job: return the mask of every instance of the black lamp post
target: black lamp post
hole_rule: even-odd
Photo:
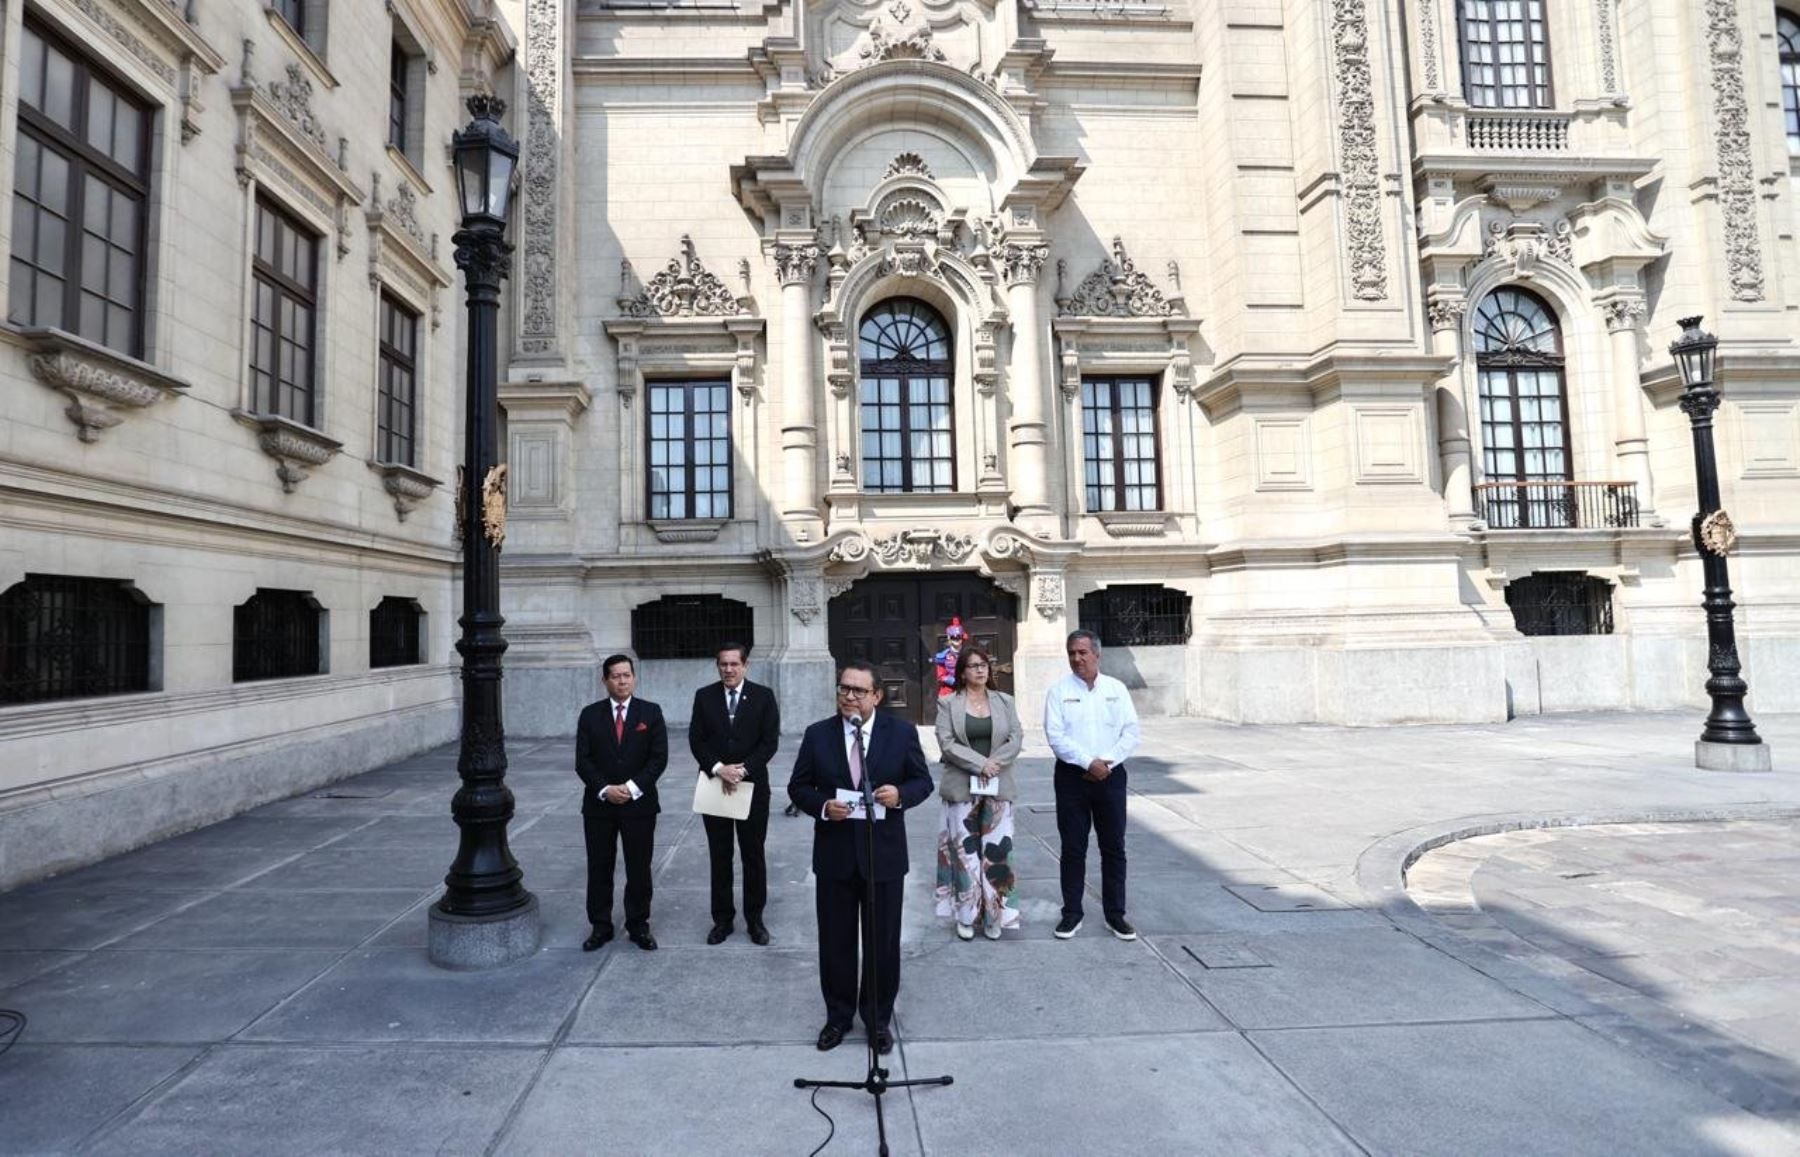
[[[1768,754],[1743,703],[1748,687],[1741,677],[1726,556],[1736,539],[1730,517],[1720,509],[1720,493],[1713,435],[1713,415],[1721,401],[1714,379],[1718,339],[1700,328],[1701,316],[1679,319],[1683,334],[1669,346],[1685,386],[1679,405],[1691,422],[1696,465],[1698,512],[1693,519],[1693,538],[1704,568],[1704,606],[1707,617],[1710,677],[1705,685],[1712,705],[1696,751],[1700,767],[1737,770],[1768,769]]]
[[[447,967],[472,968],[502,964],[537,951],[539,935],[538,901],[522,884],[522,873],[508,847],[506,830],[515,802],[504,781],[506,766],[501,698],[502,656],[506,649],[499,606],[499,553],[505,522],[504,468],[498,465],[497,328],[500,289],[512,251],[505,230],[520,148],[499,123],[505,104],[491,95],[474,95],[466,102],[473,119],[452,141],[462,224],[453,237],[456,263],[465,275],[469,326],[464,455],[456,498],[463,567],[463,613],[460,619],[463,699],[458,770],[462,783],[451,804],[460,833],[458,851],[445,879],[446,891],[430,911],[430,958]]]

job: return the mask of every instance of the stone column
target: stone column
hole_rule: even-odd
[[[1049,502],[1048,448],[1045,389],[1041,369],[1041,340],[1037,290],[1038,278],[1048,255],[1048,246],[1043,243],[1008,241],[996,253],[1006,280],[1013,335],[1008,381],[1011,405],[1009,479],[1014,505],[1019,509],[1015,522],[1041,538],[1053,533],[1053,515]]]
[[[790,524],[797,541],[809,541],[817,529],[819,496],[816,485],[817,422],[812,373],[813,334],[811,289],[821,250],[814,242],[776,245],[773,253],[782,290],[782,373],[783,393],[782,426],[783,484],[779,507],[782,519]]]
[[[1436,411],[1443,490],[1447,513],[1453,524],[1466,525],[1478,520],[1472,488],[1472,474],[1470,424],[1463,394],[1464,361],[1461,336],[1466,307],[1465,299],[1444,297],[1432,302],[1429,307],[1433,354],[1451,356],[1450,368],[1436,385]]]
[[[1661,520],[1655,517],[1655,504],[1639,368],[1639,328],[1647,310],[1643,301],[1634,297],[1620,297],[1609,302],[1603,307],[1610,338],[1613,383],[1615,455],[1619,481],[1634,482],[1641,525],[1659,524]]]

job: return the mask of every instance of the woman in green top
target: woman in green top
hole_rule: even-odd
[[[938,790],[944,804],[944,820],[939,839],[936,908],[939,917],[955,917],[958,938],[971,940],[978,922],[989,939],[999,939],[1004,928],[1018,928],[1019,912],[1014,902],[1015,877],[1010,863],[1013,844],[1013,801],[1017,795],[1012,768],[1022,746],[1023,728],[1011,696],[990,687],[992,659],[983,649],[969,644],[958,656],[953,694],[938,701],[936,728],[943,768]]]

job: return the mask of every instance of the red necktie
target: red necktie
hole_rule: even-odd
[[[624,732],[625,706],[621,704],[615,704],[615,737],[616,743],[622,744]]]

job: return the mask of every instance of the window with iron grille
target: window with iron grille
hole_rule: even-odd
[[[1081,388],[1086,504],[1088,511],[1152,511],[1161,509],[1158,436],[1154,383],[1147,377],[1082,379]]]
[[[236,682],[317,674],[321,673],[321,641],[323,612],[309,592],[260,588],[248,601],[234,609],[233,678]]]
[[[634,608],[632,612],[632,649],[639,659],[714,659],[719,643],[730,640],[754,647],[752,612],[748,604],[716,595],[670,595]]]
[[[1544,0],[1460,0],[1459,9],[1465,99],[1473,106],[1480,108],[1552,108],[1550,57]]]
[[[1564,364],[1559,327],[1549,307],[1536,295],[1508,286],[1486,296],[1477,309],[1473,327],[1482,429],[1485,482],[1520,484],[1487,489],[1487,522],[1497,528],[1576,526],[1577,512],[1565,483],[1572,480]]]
[[[1800,19],[1790,12],[1777,10],[1777,42],[1786,140],[1790,154],[1800,157]]]
[[[1517,630],[1527,636],[1605,635],[1613,633],[1612,585],[1605,580],[1580,572],[1538,572],[1507,584],[1506,599],[1512,612]]]
[[[315,357],[318,238],[273,204],[259,197],[256,206],[251,364],[252,406],[256,413],[280,415],[307,426],[316,423]]]
[[[1156,584],[1127,584],[1109,586],[1083,596],[1078,603],[1079,626],[1098,635],[1103,646],[1185,645],[1191,637],[1191,596],[1183,591]]]
[[[133,357],[143,351],[144,254],[151,120],[149,108],[61,39],[29,19],[24,23],[20,46],[17,154],[14,161],[14,192],[10,266],[9,317],[24,325],[60,328]]]
[[[31,574],[0,595],[0,703],[19,703],[150,691],[151,605],[125,582],[109,579],[56,575]]]
[[[370,655],[369,664],[372,669],[423,663],[422,638],[423,611],[415,600],[403,597],[385,596],[370,613]]]
[[[864,317],[859,330],[862,485],[869,492],[949,492],[955,489],[954,422],[951,389],[952,347],[945,319],[923,301],[896,297],[877,306]]]
[[[378,418],[378,451],[381,462],[416,467],[415,439],[417,394],[416,348],[419,316],[385,292],[380,295],[379,312]]]
[[[649,408],[647,433],[649,517],[653,519],[730,519],[732,510],[729,384],[725,382],[648,382]]]

